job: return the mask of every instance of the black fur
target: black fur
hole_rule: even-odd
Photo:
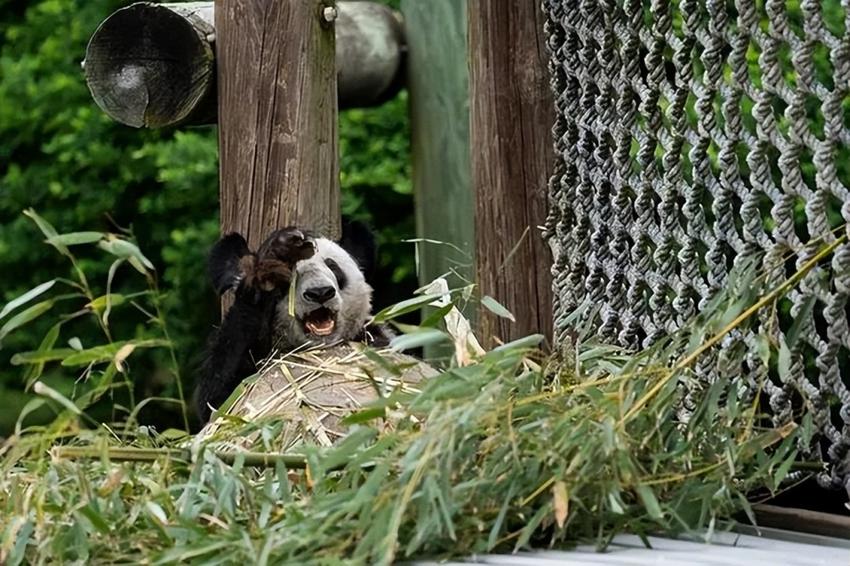
[[[384,324],[370,324],[365,327],[362,334],[358,336],[357,340],[375,348],[383,348],[388,347],[391,341],[395,336],[388,325]]]
[[[243,379],[256,371],[256,363],[268,355],[271,349],[271,326],[273,321],[275,305],[278,299],[273,292],[265,292],[254,289],[239,288],[236,293],[235,302],[225,316],[220,327],[211,336],[206,360],[201,372],[201,378],[198,385],[196,401],[199,418],[204,423],[208,421],[211,414],[211,407],[216,408],[223,403]]]
[[[209,255],[208,270],[214,287],[219,294],[235,289],[235,300],[219,327],[210,337],[206,359],[201,370],[196,396],[197,411],[202,424],[209,420],[212,408],[217,408],[226,400],[243,379],[256,372],[256,364],[269,355],[272,349],[271,338],[276,306],[286,291],[289,280],[289,270],[306,254],[303,242],[310,239],[310,233],[292,228],[275,231],[255,253],[251,252],[244,238],[236,233],[225,236],[214,245]],[[356,222],[345,222],[343,226],[343,238],[337,243],[354,257],[367,279],[374,268],[376,255],[375,240],[368,228]],[[364,330],[362,341],[378,347],[387,345],[392,337],[383,327],[371,326]],[[299,240],[302,233],[306,240]],[[339,281],[341,288],[345,282]]]
[[[342,234],[338,244],[350,254],[358,264],[365,277],[367,282],[371,284],[377,262],[377,245],[372,231],[364,224],[360,222],[351,220],[343,219],[342,226]]]
[[[347,285],[348,279],[337,263],[332,258],[328,258],[325,263],[329,268],[334,275],[337,281],[340,290],[344,289]]]
[[[240,275],[239,259],[251,253],[247,243],[241,234],[231,233],[218,241],[211,250],[208,261],[208,271],[214,288],[219,295],[235,288]]]
[[[208,270],[214,287],[219,294],[235,289],[234,302],[224,318],[220,327],[211,335],[206,359],[201,370],[196,399],[198,415],[203,423],[209,419],[212,407],[219,407],[243,379],[255,372],[256,364],[271,352],[271,330],[276,306],[283,293],[283,284],[288,282],[290,270],[299,259],[313,255],[311,250],[304,251],[307,243],[312,248],[312,242],[304,239],[305,233],[294,228],[285,228],[271,234],[256,253],[251,252],[242,236],[235,233],[225,236],[213,246],[208,259]],[[274,281],[276,287],[267,289],[269,281]]]

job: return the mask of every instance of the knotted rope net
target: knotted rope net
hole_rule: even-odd
[[[850,0],[543,0],[556,118],[552,133],[558,162],[549,186],[550,210],[544,232],[554,256],[556,343],[568,339],[567,316],[588,303],[599,307],[594,319],[600,339],[636,350],[683,326],[726,286],[733,266],[755,257],[770,287],[778,285],[845,232],[850,215],[850,98]],[[721,371],[736,371],[752,396],[761,386],[777,425],[799,418],[804,403],[819,434],[806,453],[829,464],[817,477],[822,486],[850,488],[850,422],[848,297],[850,293],[850,245],[841,244],[772,309],[764,309],[756,321],[729,336],[724,347],[738,346],[739,356],[730,363],[719,348],[698,363],[697,376],[706,383]],[[764,363],[755,335],[769,331],[786,356],[785,363]]]

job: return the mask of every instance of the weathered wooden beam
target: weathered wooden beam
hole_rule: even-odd
[[[474,234],[474,216],[470,177],[469,136],[469,105],[466,12],[466,0],[402,0],[401,9],[405,22],[407,45],[407,78],[411,127],[412,170],[417,236],[421,241],[417,244],[419,280],[423,286],[440,276],[448,274],[449,285],[454,287],[473,280]],[[447,358],[454,352],[450,343],[426,346],[424,353],[427,359]],[[467,307],[463,314],[474,321],[475,309]],[[431,308],[426,308],[423,317],[428,315]]]
[[[551,337],[552,315],[550,256],[538,230],[546,215],[546,186],[554,162],[550,134],[554,111],[549,93],[543,18],[537,2],[504,0],[468,0],[471,119],[470,139],[473,193],[475,197],[476,277],[481,293],[494,297],[515,315],[516,323],[481,312],[482,336],[508,340],[539,332]]]
[[[788,508],[765,504],[753,505],[756,520],[759,526],[802,532],[846,539],[850,539],[850,516],[845,516],[819,512],[804,509]]]
[[[416,208],[417,234],[419,238],[442,242],[448,245],[425,243],[419,245],[419,276],[423,286],[442,274],[453,272],[468,281],[472,281],[474,248],[473,201],[470,180],[468,68],[467,55],[466,0],[402,0],[401,9],[405,19],[408,49],[407,82],[409,86],[413,180]]]
[[[339,235],[339,205],[336,82],[332,1],[324,0],[217,0],[215,16],[218,93],[221,223],[223,233],[237,231],[245,235],[252,247],[256,247],[271,230],[293,224],[315,227],[332,237]]]
[[[216,121],[215,47],[216,33],[214,2],[198,2],[158,4],[150,2],[138,2],[115,12],[98,27],[88,44],[84,66],[87,83],[95,101],[102,110],[118,122],[131,126],[156,128],[169,126],[210,124]],[[357,107],[378,104],[395,95],[403,82],[404,34],[400,16],[386,6],[365,0],[338,3],[336,22],[336,62],[339,81],[339,104],[343,107]],[[297,30],[286,29],[281,31],[291,33]]]

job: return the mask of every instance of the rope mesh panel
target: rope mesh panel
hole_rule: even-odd
[[[564,343],[570,334],[564,319],[586,302],[599,306],[596,328],[602,340],[631,348],[644,347],[682,326],[727,284],[731,267],[748,258],[757,258],[768,278],[767,287],[777,286],[842,233],[850,216],[850,34],[850,0],[543,0],[552,87],[557,111],[552,136],[558,159],[549,186],[550,211],[543,233],[553,251],[555,342]],[[729,336],[724,346],[700,360],[696,373],[705,381],[722,372],[744,374],[751,396],[762,381],[777,425],[799,418],[799,406],[806,403],[820,436],[808,455],[832,464],[817,477],[820,485],[850,488],[850,422],[848,297],[850,293],[850,245],[842,245],[772,309],[764,309],[756,323]],[[784,372],[767,366],[757,352],[756,332],[770,331],[791,360]],[[737,344],[742,355],[728,353]]]

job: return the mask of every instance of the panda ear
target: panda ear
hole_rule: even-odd
[[[367,281],[371,281],[375,269],[377,258],[377,248],[375,238],[371,230],[363,223],[349,219],[343,218],[342,223],[342,237],[337,243],[353,257],[364,274]]]
[[[227,290],[235,289],[245,275],[242,271],[240,262],[241,258],[251,253],[246,241],[242,235],[237,233],[231,233],[219,240],[211,249],[208,260],[208,271],[214,288],[219,295],[224,294]]]

